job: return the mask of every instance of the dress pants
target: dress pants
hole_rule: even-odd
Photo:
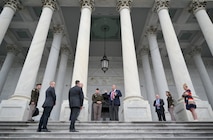
[[[29,112],[28,120],[31,121],[32,120],[32,116],[36,109],[36,105],[34,105],[30,104],[29,107],[30,107]]]
[[[119,110],[119,106],[115,105],[111,105],[110,104],[109,109],[110,120],[115,121],[113,120],[118,121],[119,121],[118,114]]]
[[[47,128],[48,119],[53,108],[54,107],[44,107],[44,110],[39,122],[38,130],[44,129],[48,129]]]
[[[93,103],[93,108],[94,116],[94,120],[95,120],[99,121],[101,118],[102,104]]]
[[[164,111],[163,111],[159,109],[157,109],[157,112],[156,110],[158,117],[159,121],[163,121],[162,120],[166,121],[165,115]]]
[[[75,122],[79,114],[80,110],[80,108],[78,107],[72,107],[71,109],[70,118],[70,122],[71,120],[70,125],[70,130],[75,130]]]
[[[169,109],[168,107],[169,114],[170,112],[171,119],[172,121],[176,121],[174,114],[174,107],[170,107]]]

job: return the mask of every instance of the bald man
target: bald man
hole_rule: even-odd
[[[164,102],[162,98],[161,100],[160,97],[157,93],[156,98],[156,99],[153,104],[153,105],[155,108],[155,110],[157,113],[159,121],[163,121],[162,120],[166,121],[165,115],[164,111],[165,112],[164,106]]]
[[[44,103],[42,106],[44,108],[43,113],[40,119],[39,124],[37,131],[38,132],[50,132],[47,128],[48,119],[50,115],[54,105],[55,105],[56,100],[55,87],[55,83],[56,82],[52,81],[51,80],[49,88],[46,91],[46,95]]]

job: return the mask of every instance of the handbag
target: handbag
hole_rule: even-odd
[[[39,114],[39,110],[40,109],[36,108],[32,116],[33,117],[38,115]]]

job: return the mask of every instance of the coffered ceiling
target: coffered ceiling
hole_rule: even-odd
[[[107,28],[106,35],[106,48],[107,56],[112,57],[116,56],[120,57],[122,54],[119,13],[116,9],[116,0],[95,0],[95,8],[92,14],[91,36],[90,51],[90,56],[103,56],[104,45],[104,32],[103,28]],[[24,59],[26,55],[35,31],[42,9],[41,0],[21,0],[24,8],[16,12],[15,16],[14,16],[4,39],[0,47],[0,59],[3,61],[7,51],[5,47],[9,44],[15,44],[21,51],[21,58]],[[212,57],[196,19],[192,14],[188,12],[188,7],[191,1],[192,0],[171,0],[170,8],[169,12],[181,47],[184,53],[186,53],[190,50],[192,46],[198,46],[202,47],[202,57],[211,58]],[[53,37],[52,27],[56,24],[60,24],[63,25],[65,35],[61,44],[66,44],[75,55],[76,46],[79,26],[81,12],[80,9],[79,0],[57,0],[58,8],[54,13],[45,48],[43,56],[43,60],[47,60]],[[152,25],[158,27],[157,35],[162,57],[166,59],[167,55],[163,37],[157,15],[152,12],[152,8],[155,0],[133,0],[131,15],[133,30],[136,51],[138,52],[142,47],[148,45],[147,40],[145,36],[147,28]],[[213,20],[213,0],[207,0],[207,10],[209,17]],[[4,2],[0,1],[0,12],[3,8]]]

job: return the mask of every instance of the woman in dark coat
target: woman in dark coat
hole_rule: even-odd
[[[174,101],[170,92],[168,91],[166,91],[167,100],[168,106],[168,110],[170,114],[171,118],[172,121],[176,121],[174,114]]]

